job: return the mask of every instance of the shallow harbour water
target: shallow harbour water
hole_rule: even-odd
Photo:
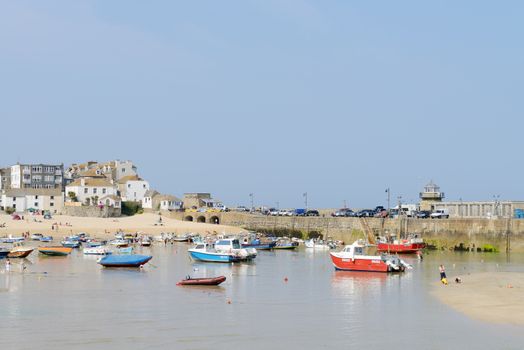
[[[422,261],[407,257],[415,268],[403,274],[387,274],[338,272],[333,269],[327,252],[297,251],[261,252],[252,264],[233,264],[193,263],[188,257],[186,244],[139,248],[136,252],[155,256],[143,269],[105,269],[96,263],[97,257],[84,257],[79,250],[67,257],[43,257],[34,252],[25,262],[27,268],[24,274],[19,272],[20,261],[12,260],[12,273],[6,274],[0,267],[0,347],[8,349],[146,349],[233,349],[244,347],[251,349],[317,349],[352,348],[381,349],[385,348],[452,349],[474,348],[479,349],[523,349],[524,334],[519,327],[496,325],[473,320],[442,304],[431,295],[431,290],[438,287],[438,264],[445,263],[450,279],[459,274],[467,284],[467,273],[479,271],[524,271],[524,255],[457,253],[429,252]],[[178,287],[175,283],[189,274],[193,277],[226,275],[227,281],[218,287]]]

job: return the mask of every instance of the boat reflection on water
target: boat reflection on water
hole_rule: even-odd
[[[358,296],[364,297],[364,295],[368,296],[371,294],[379,294],[383,286],[387,284],[387,281],[391,279],[390,277],[395,277],[395,275],[388,275],[387,273],[373,272],[340,271],[333,271],[331,280],[332,288],[335,297],[344,298]]]

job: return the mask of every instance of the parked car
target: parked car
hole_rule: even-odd
[[[415,213],[415,217],[418,218],[429,218],[431,213],[432,212],[428,211],[422,210],[423,211],[419,211]]]
[[[357,213],[356,213],[353,211],[349,209],[345,212],[345,215],[343,216],[348,217],[356,217]]]
[[[270,208],[267,213],[267,215],[274,216],[278,216],[280,211],[275,208]]]
[[[430,218],[435,219],[449,218],[449,213],[448,209],[438,209],[436,210],[430,214]]]
[[[376,206],[374,210],[376,212],[374,213],[379,213],[386,210],[383,206]]]
[[[305,216],[306,214],[306,209],[295,209],[293,213],[294,216]]]
[[[379,218],[384,218],[388,217],[388,211],[385,209],[383,209],[381,210],[377,212],[377,211],[375,212],[374,217]]]
[[[373,217],[375,213],[374,210],[366,209],[360,211],[355,215],[358,217]]]
[[[352,212],[351,209],[347,208],[342,208],[331,214],[331,216],[336,217],[343,217],[347,216],[346,213],[349,212],[347,211]]]
[[[319,216],[319,214],[318,210],[308,210],[305,214],[305,216]]]

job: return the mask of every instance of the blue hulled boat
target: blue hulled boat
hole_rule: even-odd
[[[204,243],[198,244],[193,248],[187,250],[193,260],[208,262],[220,262],[225,263],[245,261],[251,260],[255,258],[257,254],[256,249],[248,248],[241,248],[238,239],[224,239],[216,241],[215,245]]]
[[[262,243],[259,239],[255,239],[250,242],[246,243],[242,243],[242,248],[254,248],[258,250],[270,250],[274,248],[277,242],[275,241]]]
[[[79,248],[80,246],[80,242],[75,240],[67,239],[67,238],[63,241],[61,241],[61,245],[64,247],[75,248]]]
[[[142,255],[111,255],[103,258],[98,261],[98,263],[105,267],[139,267],[145,264],[152,259],[152,256]]]

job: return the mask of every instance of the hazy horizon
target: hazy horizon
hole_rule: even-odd
[[[181,196],[186,192],[209,192],[229,205],[249,205],[252,192],[257,206],[303,207],[305,191],[310,207],[341,207],[345,199],[350,207],[370,207],[387,204],[385,189],[390,187],[392,206],[400,194],[405,202],[417,202],[424,185],[433,179],[450,200],[524,199],[521,175],[523,171],[518,142],[523,126],[524,49],[522,44],[524,4],[516,1],[497,3],[472,1],[421,3],[416,1],[363,3],[339,1],[327,2],[299,0],[200,2],[157,1],[151,4],[128,1],[0,1],[0,84],[3,149],[0,166],[31,162],[72,164],[92,160],[133,159],[140,173],[156,190]]]

